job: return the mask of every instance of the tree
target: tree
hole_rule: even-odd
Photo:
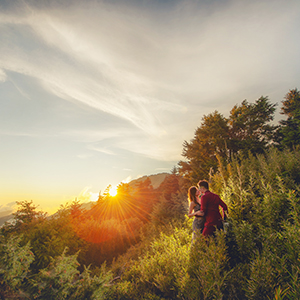
[[[279,131],[279,138],[282,146],[286,146],[290,148],[300,144],[300,92],[296,88],[289,91],[282,102],[281,113],[282,114],[287,116],[287,119],[279,122],[282,125]]]
[[[249,103],[245,99],[240,106],[235,105],[231,111],[228,124],[230,129],[230,142],[228,146],[231,153],[237,153],[242,152],[247,155],[249,151],[254,154],[262,153],[267,149],[268,145],[274,141],[274,135],[277,127],[268,123],[274,119],[274,115],[276,104],[271,104],[267,97],[262,96],[254,103]]]
[[[179,174],[183,176],[189,180],[191,184],[207,177],[211,169],[216,169],[218,164],[216,154],[225,159],[227,158],[228,152],[227,144],[229,139],[229,129],[226,118],[216,111],[215,112],[203,117],[201,126],[196,129],[194,137],[190,142],[184,141],[182,156],[188,160],[179,162]]]
[[[163,182],[162,182],[157,190],[157,192],[167,200],[170,200],[173,194],[174,196],[179,190],[180,189],[179,184],[180,176],[175,174],[171,174],[166,176]]]
[[[267,97],[262,96],[254,103],[248,103],[246,99],[239,106],[235,105],[231,111],[228,119],[224,117],[216,111],[213,113],[203,117],[201,126],[196,129],[195,135],[191,142],[184,141],[182,155],[188,160],[179,162],[179,172],[184,178],[188,179],[190,184],[194,184],[200,180],[208,177],[218,169],[218,160],[226,162],[231,160],[233,154],[241,153],[248,157],[249,150],[252,154],[263,153],[274,140],[277,126],[268,124],[273,120],[276,104],[271,104]]]
[[[11,224],[6,223],[1,229],[1,233],[5,235],[9,235],[11,233],[15,232],[19,233],[23,233],[33,228],[38,224],[44,221],[46,218],[47,213],[45,213],[41,211],[37,211],[37,206],[34,205],[32,200],[30,201],[24,200],[26,201],[17,201],[18,209],[14,214],[13,212],[14,218],[14,222]]]

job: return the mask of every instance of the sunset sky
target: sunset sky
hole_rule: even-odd
[[[278,103],[277,120],[283,118],[279,113],[280,104],[288,90],[300,87],[300,0],[194,0],[113,0],[109,1],[55,0],[0,0],[0,211],[8,209],[17,201],[31,200],[43,210],[53,212],[58,206],[79,196],[96,198],[109,184],[115,185],[145,175],[168,172],[182,159],[182,144],[193,137],[195,129],[200,126],[202,117],[216,110],[227,117],[232,107],[246,99],[252,103],[261,96],[268,96],[272,103]]]

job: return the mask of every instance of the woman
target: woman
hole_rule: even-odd
[[[203,212],[201,210],[200,202],[198,196],[199,198],[200,193],[197,187],[193,186],[189,188],[188,193],[188,198],[190,202],[189,208],[188,217],[195,217],[193,223],[192,227],[193,231],[193,238],[194,238],[195,231],[196,232],[202,233],[204,227],[205,219],[203,216]]]

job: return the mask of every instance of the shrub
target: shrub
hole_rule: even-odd
[[[186,299],[222,299],[225,286],[225,280],[231,271],[226,269],[228,260],[225,238],[225,233],[221,231],[216,233],[216,237],[205,238],[201,236],[197,239],[191,248],[191,252],[188,272],[189,276],[188,289],[185,290],[185,295]]]
[[[258,255],[256,259],[251,262],[250,267],[251,273],[246,290],[247,299],[259,299],[264,300],[262,299],[267,299],[274,293],[277,281],[275,274],[276,274],[271,262],[267,257]]]
[[[40,271],[31,282],[32,286],[31,293],[34,299],[101,299],[98,295],[104,295],[107,284],[111,278],[110,274],[105,274],[103,269],[99,276],[91,277],[89,269],[87,267],[81,275],[77,269],[79,265],[77,261],[77,255],[66,256],[66,249],[62,254],[62,255],[54,259],[49,267]]]
[[[191,236],[188,230],[175,228],[173,234],[167,235],[162,233],[160,237],[151,243],[150,249],[131,266],[129,270],[125,271],[123,278],[126,281],[130,281],[134,288],[127,291],[133,299],[139,299],[147,294],[152,296],[156,299],[154,296],[169,299],[174,299],[183,292],[186,279],[189,257],[189,251]]]
[[[5,242],[3,237],[1,238],[0,255],[0,281],[1,291],[5,294],[9,294],[14,293],[18,290],[18,294],[23,293],[22,284],[29,275],[29,268],[34,259],[34,256],[30,249],[30,244],[28,243],[24,246],[20,246],[20,242],[23,236],[16,237],[12,236]]]

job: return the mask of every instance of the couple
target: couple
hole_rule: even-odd
[[[209,236],[213,235],[216,229],[223,229],[222,217],[219,211],[219,206],[221,206],[223,210],[223,216],[226,220],[226,212],[228,212],[227,205],[221,200],[219,196],[209,191],[209,186],[207,181],[202,180],[198,182],[198,188],[194,186],[190,187],[188,192],[188,196],[190,203],[188,217],[196,216],[193,222],[193,232],[197,231],[201,232],[205,236]],[[201,196],[201,199],[198,197]]]

